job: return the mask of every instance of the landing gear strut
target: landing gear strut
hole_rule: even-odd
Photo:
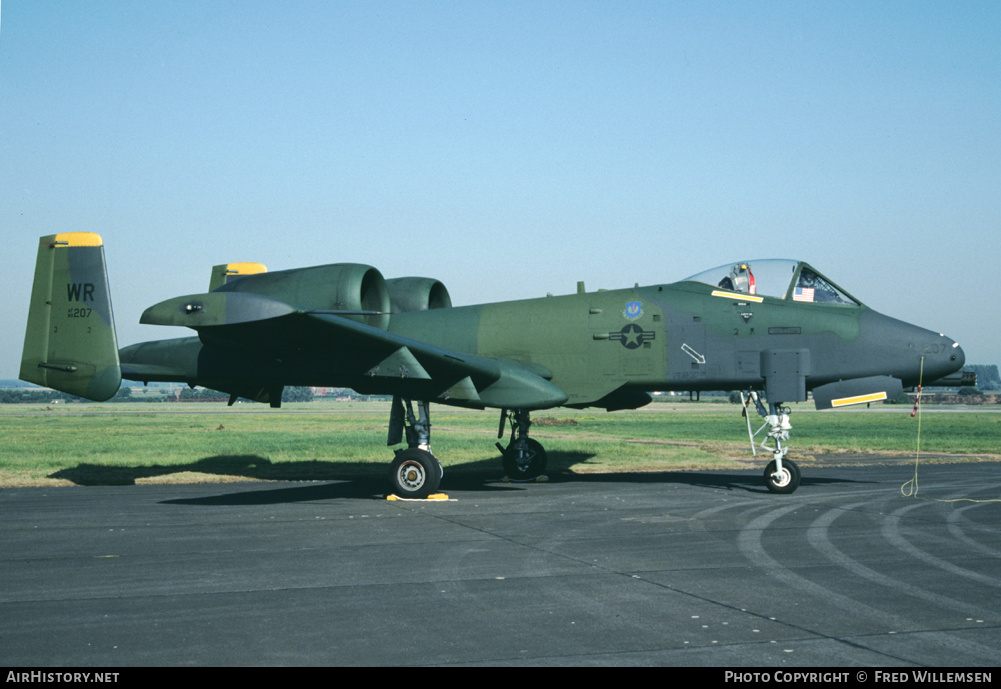
[[[502,463],[506,476],[513,480],[529,480],[536,479],[544,473],[547,465],[547,455],[542,445],[537,441],[528,437],[528,433],[531,423],[529,410],[518,409],[511,412],[502,409],[498,434],[498,438],[504,437],[505,423],[510,418],[512,431],[510,444],[505,449],[499,442],[495,444],[502,453]]]
[[[792,460],[786,459],[788,448],[784,443],[788,441],[791,428],[789,417],[790,410],[775,403],[769,403],[767,412],[756,391],[750,391],[746,399],[741,394],[753,455],[758,455],[753,439],[767,427],[770,431],[758,447],[772,454],[773,460],[766,466],[763,476],[765,484],[771,492],[786,494],[794,492],[800,483],[801,476],[799,468]],[[747,408],[752,401],[758,413],[766,421],[757,432],[751,432],[750,418],[747,414]],[[774,440],[773,448],[766,445],[769,439]]]
[[[395,451],[395,457],[391,465],[389,478],[393,493],[400,497],[423,500],[438,489],[443,473],[442,465],[430,451],[430,418],[429,403],[425,401],[417,401],[418,414],[414,415],[413,400],[394,397],[392,402],[388,440],[389,446],[401,443],[405,431],[408,448]]]

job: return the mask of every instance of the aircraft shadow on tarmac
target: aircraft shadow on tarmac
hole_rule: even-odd
[[[252,480],[291,481],[333,481],[367,479],[374,477],[384,481],[389,468],[389,462],[339,462],[311,460],[276,462],[259,455],[218,455],[204,458],[185,464],[157,465],[111,466],[84,463],[52,473],[47,477],[66,480],[78,485],[90,486],[101,485],[132,485],[141,480],[153,482],[162,477],[166,483],[170,477],[188,473]],[[489,456],[477,460],[447,466],[446,473],[452,478],[464,474],[475,474],[481,479],[485,476],[499,478],[502,471],[499,456]],[[549,467],[554,474],[568,473],[572,466],[584,463],[595,455],[579,452],[550,452]],[[196,477],[187,482],[199,482]]]
[[[163,504],[202,506],[227,506],[283,504],[341,499],[383,499],[386,495],[384,479],[365,477],[314,485],[244,490],[210,496],[163,500]],[[561,475],[550,477],[546,482],[551,484],[594,483],[614,484],[639,483],[683,484],[713,489],[732,490],[764,494],[769,492],[761,483],[761,479],[757,472],[745,474],[678,472],[659,473],[629,473],[580,475]],[[449,489],[466,492],[482,492],[523,491],[527,489],[526,483],[508,482],[499,479],[467,474],[453,477],[448,482]],[[857,481],[825,478],[803,479],[801,486],[810,485],[857,483]]]
[[[179,482],[198,482],[195,478],[185,481],[182,474],[190,473],[249,480],[300,482],[313,480],[317,485],[243,490],[198,498],[169,500],[175,504],[230,505],[265,504],[335,499],[381,499],[386,495],[385,465],[377,462],[344,463],[340,462],[308,461],[275,463],[259,455],[218,455],[203,458],[189,464],[118,467],[83,464],[51,474],[49,478],[60,478],[84,486],[134,485],[137,481],[163,479],[166,484],[175,475]],[[751,493],[769,493],[762,482],[760,470],[735,473],[721,470],[605,473],[598,474],[574,473],[572,467],[585,463],[594,455],[572,452],[552,452],[549,456],[551,469],[546,476],[549,483],[646,483],[681,484],[725,490],[738,490]],[[491,457],[445,468],[443,489],[482,492],[523,490],[527,483],[505,481],[497,457]],[[834,478],[804,477],[801,486],[852,482]]]
[[[605,483],[646,483],[679,484],[725,490],[739,490],[749,493],[772,494],[762,482],[762,469],[754,468],[740,473],[729,473],[724,470],[686,471],[674,471],[633,473],[629,472],[610,474],[582,474],[565,477],[566,481],[597,481]],[[800,486],[817,486],[835,484],[859,484],[856,480],[822,477],[803,477]],[[564,480],[563,476],[555,480]]]
[[[49,474],[47,478],[62,479],[81,486],[133,485],[140,481],[190,483],[207,482],[196,477],[184,477],[185,473],[249,480],[278,481],[340,481],[363,484],[378,479],[380,488],[378,492],[385,493],[385,476],[388,470],[388,463],[374,462],[349,462],[307,461],[275,462],[259,455],[218,455],[204,458],[185,464],[118,466],[109,466],[85,463]],[[486,479],[500,479],[502,472],[499,458],[495,456],[446,467],[450,484],[464,476],[474,476],[481,483]],[[550,464],[555,473],[567,473],[570,466],[584,462],[592,456],[584,453],[566,453],[550,452]]]
[[[316,461],[274,462],[264,456],[245,455],[216,455],[185,464],[120,466],[105,466],[85,463],[50,474],[49,478],[64,479],[78,485],[134,485],[137,481],[163,478],[165,483],[169,481],[168,477],[189,473],[249,480],[301,481],[355,478],[361,475],[384,476],[387,466],[379,463],[349,463]],[[192,477],[188,482],[201,482],[196,478]],[[182,477],[178,477],[177,482],[185,482]]]

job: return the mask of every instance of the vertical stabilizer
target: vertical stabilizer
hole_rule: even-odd
[[[40,237],[19,378],[23,380],[101,402],[114,396],[120,387],[121,373],[102,239],[96,233],[72,232]]]
[[[267,268],[263,264],[254,262],[242,262],[238,263],[232,263],[213,266],[211,273],[209,290],[210,292],[225,284],[231,279],[245,275],[255,274],[267,272]]]

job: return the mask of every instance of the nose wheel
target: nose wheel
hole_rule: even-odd
[[[760,444],[761,449],[771,452],[773,460],[768,463],[763,474],[765,485],[773,493],[786,494],[794,492],[799,486],[801,477],[799,467],[791,460],[785,458],[789,448],[784,444],[789,440],[789,435],[792,427],[789,421],[790,409],[782,407],[778,404],[770,403],[767,411],[758,394],[752,390],[746,398],[741,394],[749,436],[751,443],[752,452],[756,457],[755,437],[767,428],[768,432],[765,438]],[[748,407],[753,402],[757,411],[766,421],[757,432],[752,432]],[[774,443],[771,447],[767,444],[769,439]]]
[[[794,492],[800,483],[800,469],[792,460],[783,459],[780,466],[776,459],[769,462],[764,471],[763,477],[768,490],[775,493],[785,494]]]

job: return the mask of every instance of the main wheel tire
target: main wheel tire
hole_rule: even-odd
[[[547,455],[542,445],[533,439],[527,438],[524,451],[520,451],[515,448],[516,443],[512,442],[503,453],[502,461],[504,470],[508,478],[514,480],[529,480],[537,478],[545,472],[547,464]]]
[[[776,475],[776,463],[773,459],[766,467],[763,475],[766,486],[771,492],[783,494],[788,494],[794,492],[800,484],[801,474],[798,466],[792,460],[786,459],[782,459],[782,471]]]
[[[412,499],[423,499],[427,497],[438,489],[442,475],[442,467],[436,458],[429,452],[417,449],[408,449],[397,452],[390,469],[390,481],[393,493],[400,497]]]

